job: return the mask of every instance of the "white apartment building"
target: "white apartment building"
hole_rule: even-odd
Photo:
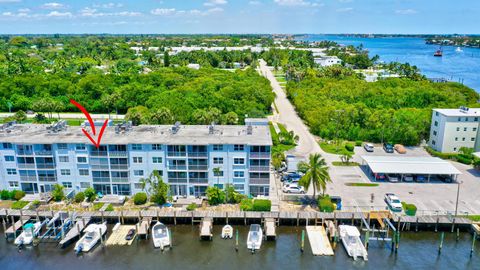
[[[430,147],[437,151],[445,153],[451,153],[458,152],[461,147],[473,148],[477,153],[480,149],[478,141],[480,138],[479,130],[480,108],[468,108],[462,107],[458,109],[433,109],[429,143],[428,143]]]

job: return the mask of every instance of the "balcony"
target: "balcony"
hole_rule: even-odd
[[[250,158],[266,159],[270,159],[271,154],[269,153],[271,152],[250,152]]]
[[[258,172],[268,172],[270,171],[270,167],[268,166],[262,166],[252,165],[249,167],[249,171]]]
[[[21,174],[20,179],[22,181],[37,181],[37,179],[35,175],[31,176],[24,175],[22,176]]]
[[[270,183],[270,179],[268,178],[250,178],[249,183],[249,184],[264,185],[269,185]]]
[[[190,170],[200,171],[204,171],[208,170],[208,165],[189,165],[188,168]]]
[[[171,151],[167,152],[167,156],[170,157],[186,157],[186,152],[169,152]]]
[[[56,182],[57,180],[56,176],[40,176],[38,177],[39,181],[44,182]]]
[[[33,169],[36,168],[36,167],[34,163],[18,163],[18,168],[29,168]]]
[[[171,170],[187,170],[187,166],[185,165],[171,165],[166,169]]]
[[[107,151],[92,151],[91,150],[90,155],[95,157],[102,156],[106,157],[107,155]]]
[[[208,178],[190,178],[189,181],[189,183],[194,184],[208,184]]]
[[[54,153],[50,150],[42,149],[44,150],[37,150],[35,151],[35,155],[40,156],[50,156]]]
[[[126,157],[128,156],[128,152],[126,151],[109,151],[109,156],[112,157]]]
[[[186,183],[188,182],[187,178],[168,178],[168,183]]]
[[[31,150],[18,150],[17,153],[17,155],[33,155],[33,151]]]
[[[110,177],[93,177],[93,182],[99,183],[98,182],[102,183],[106,183],[110,182]]]
[[[129,182],[129,178],[127,177],[113,177],[111,178],[112,182],[123,182],[121,183]]]
[[[37,169],[53,169],[55,168],[55,164],[53,163],[37,163],[36,165]]]
[[[129,167],[128,164],[111,164],[110,166],[112,170],[128,170]]]
[[[191,157],[202,158],[206,158],[208,157],[208,153],[206,152],[188,152],[188,156]]]
[[[94,170],[107,170],[109,169],[109,165],[107,164],[91,164],[91,168]]]

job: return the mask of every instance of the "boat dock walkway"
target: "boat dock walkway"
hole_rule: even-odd
[[[142,236],[143,237],[148,238],[148,235],[150,228],[152,220],[152,218],[150,217],[144,217],[140,222],[136,224],[137,232],[138,236]]]
[[[23,225],[31,219],[31,217],[27,216],[22,216],[19,220],[11,224],[13,225],[9,227],[9,228],[5,230],[5,234],[6,236],[10,235],[14,235],[16,236],[17,231],[22,228]]]
[[[333,250],[329,241],[325,228],[322,226],[306,226],[306,229],[309,241],[313,255],[318,256],[333,256],[334,254]]]
[[[136,236],[136,235],[133,236],[131,240],[126,240],[125,238],[128,233],[130,229],[135,229],[136,225],[119,225],[118,228],[114,228],[114,229],[109,237],[106,242],[106,246],[121,245],[131,245],[134,240]]]
[[[80,235],[89,223],[90,223],[91,219],[91,218],[86,217],[88,218],[78,218],[73,226],[67,233],[63,239],[58,244],[62,247],[64,247],[70,243],[75,239],[80,236]]]
[[[213,218],[207,217],[206,217],[202,219],[200,225],[200,238],[203,239],[212,240],[213,236],[212,230],[213,226]]]
[[[275,218],[265,218],[264,221],[264,227],[265,235],[266,239],[276,239],[276,222]]]

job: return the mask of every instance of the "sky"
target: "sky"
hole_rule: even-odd
[[[430,34],[480,34],[480,1],[476,0],[294,0],[120,0],[116,1],[86,0],[65,1],[57,0],[0,0],[0,33],[5,34],[100,33],[125,34],[134,33],[173,34],[216,33],[284,33],[288,34],[309,33],[315,34],[330,33],[369,33]]]

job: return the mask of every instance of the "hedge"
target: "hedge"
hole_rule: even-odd
[[[445,153],[439,152],[435,150],[430,147],[425,147],[425,150],[431,155],[435,157],[438,157],[444,159],[455,159],[458,155],[459,154],[453,153]]]
[[[253,204],[252,211],[271,211],[271,201],[267,199],[255,199],[254,201],[253,199]]]
[[[85,200],[85,196],[84,192],[79,192],[75,195],[74,200],[76,203],[80,203],[84,201]]]
[[[243,199],[240,203],[240,207],[241,211],[252,211],[253,205],[253,200],[251,199],[245,198],[247,199]]]
[[[133,198],[135,206],[136,205],[142,205],[146,203],[147,201],[147,194],[143,192],[139,192],[141,193],[136,193]]]
[[[114,208],[112,204],[110,204],[106,207],[105,211],[114,211]]]
[[[359,146],[358,147],[362,146],[363,142],[361,141],[355,141],[355,146]]]
[[[461,163],[468,165],[472,164],[473,160],[472,158],[471,160],[471,158],[464,155],[459,154],[458,156],[457,154],[456,160]]]
[[[350,152],[353,152],[354,150],[354,145],[353,145],[349,143],[348,143],[346,144],[345,145],[345,149]]]
[[[415,216],[417,211],[417,207],[413,204],[409,204],[404,202],[402,202],[402,205],[406,215],[411,216]]]
[[[194,211],[197,207],[198,206],[194,203],[192,203],[190,204],[186,207],[187,212],[188,211]]]
[[[336,205],[331,201],[330,197],[326,196],[319,199],[318,203],[319,209],[322,212],[333,212],[335,209],[336,211]]]

